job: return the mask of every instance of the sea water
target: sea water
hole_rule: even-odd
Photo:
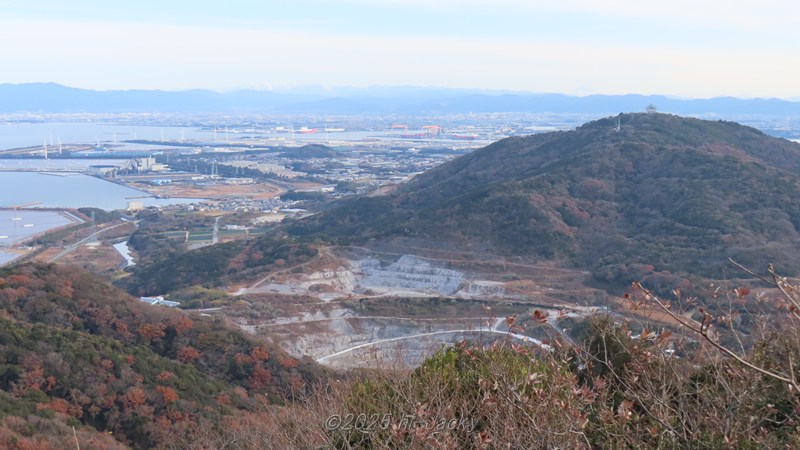
[[[35,207],[56,208],[68,208],[93,207],[108,210],[125,209],[129,200],[141,201],[144,206],[162,206],[178,204],[197,203],[198,199],[173,198],[159,199],[153,197],[137,198],[150,195],[145,192],[137,190],[108,181],[86,175],[74,173],[0,172],[0,208],[12,208],[27,204],[36,203]]]

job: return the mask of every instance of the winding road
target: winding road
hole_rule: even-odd
[[[511,332],[498,330],[497,328],[506,319],[497,319],[492,327],[488,328],[482,327],[475,329],[469,329],[453,330],[430,332],[392,338],[383,339],[362,344],[357,345],[326,356],[317,358],[316,362],[321,363],[325,361],[354,351],[359,349],[389,342],[393,342],[429,336],[460,333],[492,333],[501,334],[533,344],[544,350],[550,351],[553,348],[537,339]]]

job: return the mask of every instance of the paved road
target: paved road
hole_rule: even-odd
[[[482,327],[475,329],[450,330],[424,333],[378,340],[354,346],[332,354],[322,357],[316,359],[318,363],[346,354],[358,349],[384,343],[417,338],[444,334],[465,333],[494,333],[506,335],[516,339],[531,343],[545,350],[553,349],[548,345],[543,343],[537,339],[511,332],[497,330],[496,327],[500,324],[499,320],[490,328]]]
[[[123,225],[127,225],[128,222],[124,222],[103,229],[98,231],[75,243],[68,246],[63,250],[54,256],[49,259],[49,262],[55,262],[81,246],[89,242],[95,238],[99,235],[103,233]]]

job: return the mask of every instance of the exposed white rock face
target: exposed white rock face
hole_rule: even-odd
[[[327,321],[333,319],[355,317],[356,313],[349,309],[342,308],[327,311],[303,312],[294,316],[280,317],[271,321],[270,324],[279,325],[324,321]]]
[[[376,361],[382,361],[386,366],[399,363],[402,368],[415,367],[445,344],[455,344],[466,338],[474,339],[485,337],[462,329],[479,328],[479,323],[436,323],[426,322],[422,323],[396,322],[390,319],[342,319],[332,319],[325,323],[326,332],[308,333],[298,333],[281,343],[283,348],[296,357],[310,356],[316,359],[325,358],[325,364],[332,367],[344,368],[374,365]],[[337,351],[344,354],[336,356]]]
[[[507,293],[502,283],[489,281],[473,281],[468,283],[465,287],[458,292],[459,295],[470,296],[468,297],[477,296],[485,297],[488,296],[505,296]]]
[[[397,261],[384,267],[377,259],[369,258],[356,262],[357,268],[364,275],[359,283],[361,290],[372,289],[402,289],[419,290],[435,292],[441,295],[451,295],[458,291],[464,279],[464,274],[458,271],[435,267],[425,260],[411,255],[404,255]]]
[[[325,284],[337,290],[346,292],[352,290],[355,281],[355,277],[351,270],[339,266],[336,270],[327,270],[315,272],[308,275],[307,280],[301,283],[301,286],[307,289],[314,284]]]

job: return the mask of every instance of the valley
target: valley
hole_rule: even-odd
[[[521,421],[514,430],[529,430],[530,417],[588,417],[572,434],[605,443],[604,426],[631,427],[634,421],[619,416],[621,395],[656,411],[664,384],[682,397],[726,402],[714,412],[720,415],[743,396],[726,391],[699,394],[695,387],[707,376],[760,391],[747,401],[755,405],[787,396],[784,372],[741,372],[712,349],[729,349],[744,362],[768,355],[780,369],[784,339],[795,339],[788,324],[796,319],[797,231],[800,227],[800,146],[739,125],[648,113],[597,120],[571,130],[504,139],[458,157],[451,157],[411,179],[364,189],[347,184],[308,193],[326,183],[319,180],[239,182],[210,179],[188,186],[153,186],[148,189],[194,196],[209,188],[205,203],[107,212],[93,207],[69,211],[84,222],[24,241],[30,255],[0,270],[0,343],[5,355],[0,361],[0,399],[7,442],[28,442],[22,423],[46,424],[52,449],[72,440],[148,448],[213,448],[223,438],[247,443],[244,448],[303,448],[347,440],[358,443],[380,436],[387,442],[406,442],[404,435],[330,428],[329,419],[379,409],[423,421],[429,404],[439,416],[459,423],[453,400],[471,405],[466,416],[495,420],[499,406],[509,410],[479,433],[498,433],[510,417]],[[789,276],[758,275],[769,262]],[[537,399],[555,395],[568,412]],[[590,417],[618,418],[620,424],[592,423]],[[321,146],[296,150],[340,156]],[[462,443],[470,442],[475,430],[463,430]]]
[[[785,168],[800,167],[796,146],[743,127],[658,114],[620,115],[621,131],[615,131],[617,120],[601,119],[573,130],[506,139],[436,167],[392,188],[359,195],[298,197],[271,211],[211,209],[147,209],[103,226],[125,230],[91,239],[90,233],[77,233],[66,250],[46,249],[34,259],[75,264],[111,280],[134,295],[162,296],[181,302],[181,308],[229,321],[248,334],[281,347],[294,357],[310,359],[337,369],[381,366],[414,367],[437,349],[466,340],[484,342],[573,340],[587,320],[602,313],[633,322],[675,326],[674,319],[658,311],[631,307],[619,298],[633,281],[642,281],[663,294],[679,288],[689,295],[702,295],[702,280],[717,280],[726,257],[733,256],[753,266],[767,258],[791,269],[795,254],[775,245],[797,234],[783,223],[800,220],[800,206],[775,196],[798,183]],[[244,190],[260,196],[259,184],[229,185],[229,191],[215,191],[221,204],[237,201],[234,193]],[[727,188],[736,179],[760,200],[748,211],[742,208],[746,201]],[[136,265],[120,270],[126,263],[112,246],[127,238]],[[683,184],[715,179],[716,186],[689,191]],[[322,146],[300,148],[295,152],[334,155],[338,154]],[[656,171],[665,164],[687,173],[665,178]],[[747,162],[765,164],[772,178],[756,174]],[[764,213],[757,223],[743,220],[778,207],[786,216]],[[770,239],[776,252],[760,254],[763,239]],[[769,232],[774,223],[786,229],[785,236]],[[728,283],[753,283],[741,273]],[[648,190],[658,180],[660,192]],[[693,176],[700,166],[704,178]]]

